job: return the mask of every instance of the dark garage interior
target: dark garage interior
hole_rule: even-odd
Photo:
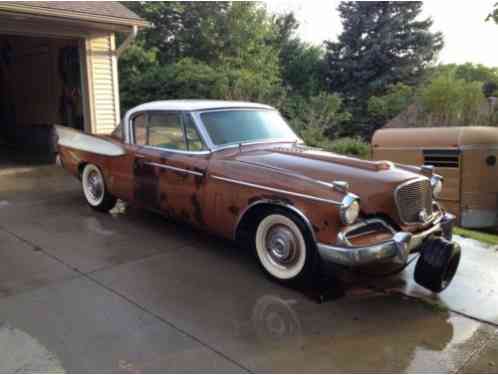
[[[50,38],[19,35],[0,35],[0,142],[2,146],[1,159],[3,164],[19,161],[34,163],[54,161],[54,142],[53,123],[83,130],[83,107],[79,39]]]

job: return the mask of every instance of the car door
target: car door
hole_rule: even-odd
[[[203,225],[204,221],[203,209],[204,205],[204,183],[210,154],[200,136],[192,117],[188,113],[169,111],[151,111],[145,113],[143,130],[135,122],[134,135],[135,143],[138,147],[136,154],[134,173],[135,178],[134,197],[137,202],[143,206],[160,210],[173,217],[196,224]]]

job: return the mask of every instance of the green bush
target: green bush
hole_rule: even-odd
[[[370,152],[370,145],[362,140],[360,137],[343,137],[330,142],[330,146],[326,148],[330,151],[345,155],[353,156],[358,157],[364,159],[368,159]]]
[[[294,130],[303,137],[306,137],[311,140],[316,139],[313,143],[326,138],[335,138],[341,136],[344,131],[345,126],[350,122],[351,115],[343,109],[341,98],[335,94],[321,93],[317,95],[309,98],[298,96],[289,97],[279,109],[289,121],[289,123]]]
[[[404,110],[412,103],[414,96],[414,90],[413,88],[402,83],[397,83],[399,84],[389,86],[387,94],[380,96],[371,96],[368,100],[368,113],[371,119],[380,123],[384,123],[395,117]]]
[[[458,125],[475,125],[482,121],[480,117],[480,106],[486,99],[482,91],[482,82],[474,81],[469,82],[456,77],[454,71],[441,74],[420,90],[420,99],[423,107],[426,114],[432,116],[434,121],[439,125],[451,126]]]
[[[362,140],[360,137],[346,137],[338,138],[334,140],[330,140],[309,130],[302,133],[303,140],[307,145],[317,147],[332,152],[344,155],[356,157],[364,159],[368,159],[370,154],[370,145]]]

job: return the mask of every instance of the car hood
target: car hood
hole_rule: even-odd
[[[280,172],[292,174],[298,178],[309,178],[326,182],[332,182],[336,180],[347,181],[350,185],[350,191],[360,197],[362,204],[362,210],[367,213],[377,213],[395,211],[394,196],[394,189],[402,183],[408,180],[419,177],[421,175],[395,166],[391,163],[386,161],[368,161],[306,147],[291,145],[242,150],[236,158],[239,162],[255,166],[273,169]]]

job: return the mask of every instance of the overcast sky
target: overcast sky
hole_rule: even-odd
[[[498,25],[493,22],[484,22],[485,18],[491,11],[496,0],[450,1],[424,1],[423,14],[432,17],[434,21],[433,30],[443,32],[445,40],[445,46],[439,56],[439,61],[445,63],[461,63],[468,62],[479,63],[490,66],[498,66]],[[299,36],[303,39],[314,44],[319,44],[324,40],[335,40],[342,29],[341,21],[336,9],[339,1],[283,0],[279,1],[267,1],[268,10],[277,13],[293,10],[300,23]]]

